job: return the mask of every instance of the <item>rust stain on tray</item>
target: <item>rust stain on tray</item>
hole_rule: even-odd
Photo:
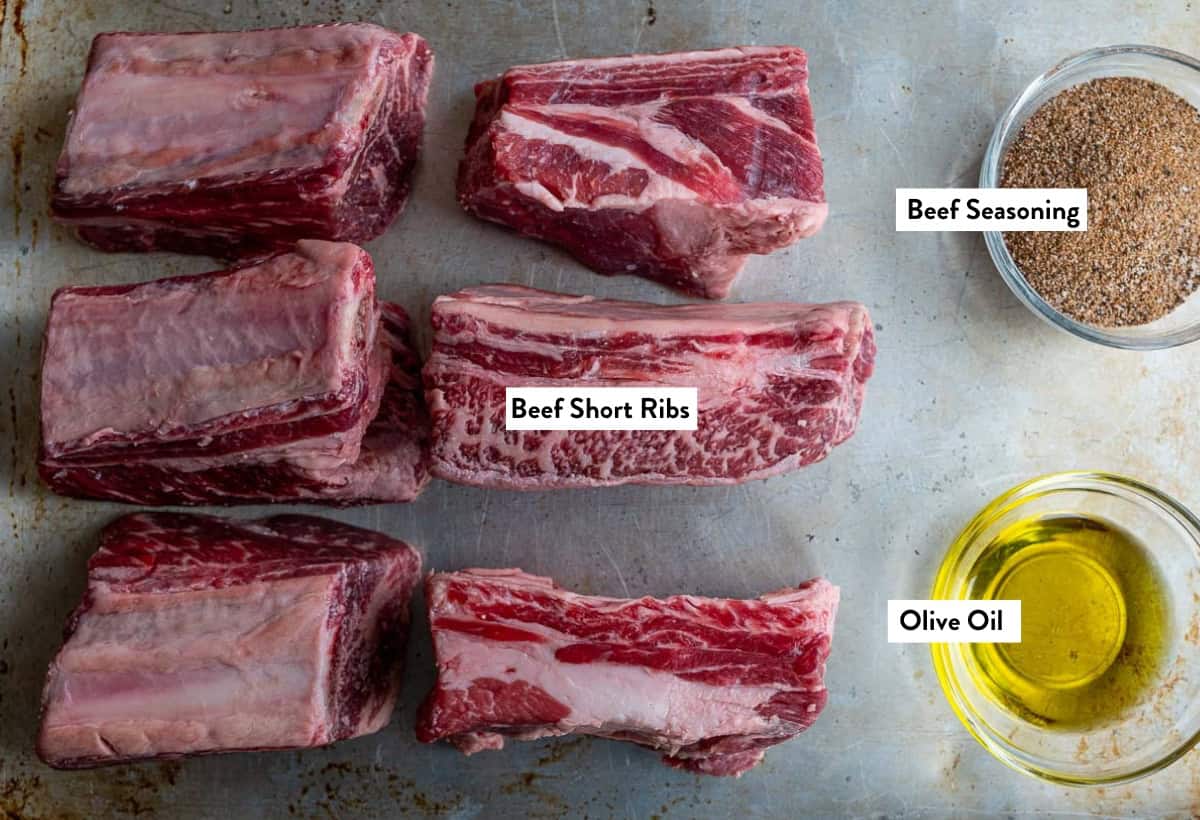
[[[538,758],[537,762],[539,766],[546,766],[560,763],[571,753],[578,752],[586,739],[584,736],[578,736],[569,740],[557,742],[552,745],[546,753]]]
[[[9,387],[9,396],[11,431],[11,457],[9,489],[9,496],[13,497],[18,475],[20,459],[19,460],[18,438],[17,398],[14,389]]]
[[[20,76],[24,76],[26,71],[28,44],[23,16],[25,0],[16,0],[13,4],[13,29],[19,40],[20,66],[19,65]]]
[[[523,795],[537,799],[553,814],[557,815],[567,813],[569,807],[559,796],[538,785],[540,781],[555,778],[548,778],[544,775],[533,772],[525,772],[516,779],[500,786],[500,791],[507,796]]]
[[[49,796],[47,786],[38,775],[24,775],[0,781],[0,818],[7,820],[33,820],[40,818],[59,820],[66,820],[80,817],[76,812],[64,808]]]
[[[11,778],[0,784],[0,816],[7,818],[21,818],[34,816],[36,810],[33,804],[36,799],[36,795],[41,791],[41,782],[39,777],[35,776],[27,778]],[[0,12],[4,8],[0,4]]]
[[[20,178],[23,163],[24,141],[24,131],[18,128],[10,139],[10,146],[12,158],[12,188],[14,223],[14,232],[19,235],[21,211]]]
[[[300,774],[301,788],[286,808],[290,815],[303,817],[318,816],[341,817],[347,809],[356,816],[376,816],[377,806],[386,801],[390,809],[377,813],[381,817],[391,817],[397,809],[402,816],[405,812],[436,816],[452,814],[462,809],[462,799],[459,795],[437,800],[420,789],[414,780],[404,778],[378,764],[355,764],[348,761],[332,761],[318,768],[309,768]]]
[[[149,763],[112,767],[110,775],[96,781],[95,793],[103,800],[112,815],[129,817],[148,816],[153,817],[162,816],[161,810],[165,802],[170,802],[167,794],[176,784],[183,765],[176,761],[165,761],[154,764]]]

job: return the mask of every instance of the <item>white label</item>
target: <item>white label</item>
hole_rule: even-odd
[[[1012,188],[978,189],[948,188],[897,188],[896,193],[896,231],[1087,231],[1087,188],[1022,189]]]
[[[593,387],[589,388],[531,387],[506,387],[506,430],[696,430],[698,421],[698,390],[694,387]]]
[[[888,600],[888,643],[1019,643],[1021,639],[1021,600],[974,601],[970,600]]]

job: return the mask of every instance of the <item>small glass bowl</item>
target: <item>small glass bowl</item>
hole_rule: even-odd
[[[1039,107],[1067,88],[1101,77],[1128,76],[1146,79],[1164,85],[1200,109],[1200,62],[1186,55],[1157,47],[1136,45],[1117,45],[1091,49],[1064,60],[1037,78],[1014,100],[996,126],[983,158],[979,184],[981,188],[999,188],[1004,155],[1025,122]],[[987,249],[1005,281],[1022,303],[1055,327],[1092,342],[1121,349],[1145,350],[1169,348],[1196,340],[1200,333],[1200,291],[1161,319],[1144,325],[1110,328],[1083,323],[1056,310],[1029,285],[1007,249],[1000,231],[984,233]]]
[[[1056,783],[1071,785],[1103,785],[1129,781],[1150,774],[1177,760],[1200,740],[1200,554],[1200,521],[1176,500],[1136,480],[1100,472],[1066,472],[1037,478],[1015,487],[986,506],[960,533],[940,566],[931,597],[935,599],[964,599],[980,555],[1003,529],[1027,517],[1071,513],[1103,519],[1133,535],[1149,550],[1156,564],[1166,598],[1169,626],[1162,665],[1146,697],[1112,721],[1085,729],[1057,729],[1034,725],[1005,710],[974,682],[968,670],[969,644],[932,644],[934,667],[948,702],[967,729],[994,756],[1016,770]]]

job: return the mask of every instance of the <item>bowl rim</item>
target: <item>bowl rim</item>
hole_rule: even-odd
[[[1182,524],[1191,537],[1194,556],[1200,565],[1200,519],[1174,497],[1144,482],[1121,474],[1102,471],[1075,470],[1044,474],[1017,484],[991,500],[967,523],[951,543],[938,567],[930,594],[932,600],[954,599],[950,592],[952,578],[967,548],[991,521],[1045,491],[1064,490],[1100,491],[1105,487],[1117,486],[1158,507]],[[1130,771],[1121,771],[1105,776],[1089,776],[1062,772],[1015,752],[980,720],[961,695],[958,679],[950,669],[950,644],[932,643],[930,648],[936,676],[945,698],[959,720],[975,740],[997,759],[1014,770],[1039,779],[1065,786],[1108,786],[1129,782],[1149,775],[1169,766],[1200,743],[1200,727],[1160,758]]]
[[[1166,333],[1144,336],[1134,336],[1081,322],[1055,309],[1030,286],[1005,245],[1001,231],[984,231],[984,240],[992,261],[1006,283],[1022,303],[1040,318],[1060,330],[1087,341],[1118,349],[1147,351],[1173,348],[1200,339],[1200,322]],[[1200,61],[1186,54],[1157,46],[1133,44],[1117,44],[1092,48],[1066,57],[1034,79],[1009,105],[995,126],[984,154],[979,176],[979,188],[998,188],[1005,140],[1018,120],[1024,121],[1026,112],[1032,102],[1043,89],[1064,74],[1085,65],[1109,58],[1132,54],[1173,62],[1200,73]]]

